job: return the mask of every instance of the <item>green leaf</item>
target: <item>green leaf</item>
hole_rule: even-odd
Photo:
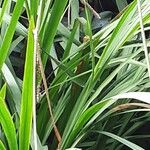
[[[3,100],[1,96],[0,99],[0,122],[1,124],[7,139],[10,150],[18,150],[17,140],[16,135],[16,130],[12,119],[8,109],[7,109],[4,99]]]
[[[75,39],[75,35],[77,31],[77,30],[79,27],[79,22],[77,18],[74,22],[73,26],[72,31],[68,40],[67,41],[67,42],[65,50],[63,57],[62,61],[63,60],[65,59],[69,56],[71,48],[73,43],[74,37]]]
[[[0,24],[1,26],[3,16],[7,7],[8,1],[9,0],[4,0],[3,6],[1,11],[0,14]]]
[[[17,112],[20,113],[20,107],[21,95],[21,91],[15,78],[12,73],[9,69],[7,65],[5,63],[2,68],[2,72],[6,83],[7,83],[8,89],[10,92],[14,101]]]
[[[71,27],[73,27],[73,25],[77,17],[78,19],[79,15],[79,1],[74,1],[76,0],[72,1],[71,2],[71,7],[70,5],[71,9]],[[79,40],[79,29],[78,29],[75,36],[76,39]]]
[[[16,28],[15,28],[20,15],[23,7],[24,0],[17,0],[12,16],[11,21],[6,32],[5,36],[3,40],[2,45],[0,49],[0,69],[1,69],[3,64],[5,61],[7,57],[8,52],[10,47],[13,36]]]
[[[33,38],[34,21],[32,17],[29,22],[28,40],[27,45],[26,59],[25,68],[23,83],[22,97],[21,106],[20,124],[19,137],[19,149],[22,150],[27,150],[29,149],[29,145],[31,133],[32,117],[32,111],[33,101],[32,103],[33,97],[33,84],[34,64],[34,36]]]
[[[84,126],[90,119],[95,114],[99,111],[101,113],[116,101],[108,100],[110,99],[102,101],[101,101],[98,103],[97,103],[86,110],[79,118],[74,128],[75,131],[76,129],[76,132],[82,129]]]
[[[0,150],[6,150],[6,149],[2,141],[0,139]]]
[[[51,13],[49,21],[48,19],[48,24],[47,24],[44,36],[43,43],[42,42],[43,47],[42,45],[43,49],[47,52],[46,53],[48,53],[49,55],[51,47],[53,43],[54,38],[57,31],[57,28],[59,23],[64,10],[68,1],[69,0],[61,0],[61,2],[60,4],[60,0],[55,0],[53,6],[52,11]],[[44,54],[42,58],[44,66],[45,66],[45,65],[47,61],[48,56],[45,54]]]
[[[95,131],[101,134],[103,134],[112,138],[118,141],[127,146],[133,150],[145,150],[143,148],[129,141],[114,134],[108,132],[102,131]]]
[[[27,31],[26,27],[25,27],[18,21],[16,25],[16,29],[15,29],[17,33],[21,34],[22,36],[27,37]],[[5,23],[8,25],[10,24],[11,20],[12,17],[10,15],[6,14],[4,14],[3,21]]]
[[[130,40],[129,38],[133,37],[134,31],[135,33],[138,29],[139,25],[139,21],[137,18],[137,12],[136,1],[134,1],[128,8],[123,15],[119,21],[110,38],[99,59],[94,69],[94,78],[93,82],[91,82],[92,78],[92,75],[90,76],[85,85],[80,95],[79,96],[77,101],[73,109],[69,119],[66,126],[65,130],[64,130],[62,139],[61,148],[64,149],[70,146],[73,140],[77,135],[74,134],[74,129],[73,131],[74,126],[78,119],[80,114],[81,114],[85,107],[87,102],[89,102],[91,95],[95,94],[94,88],[95,89],[98,87],[94,85],[101,85],[101,82],[106,78],[102,76],[105,72],[106,66],[107,68],[108,63],[114,56],[118,56],[119,50],[124,43],[128,40]],[[147,7],[148,8],[144,11],[143,12],[143,17],[147,18],[149,14],[149,8]],[[99,92],[97,96],[103,94]],[[113,82],[113,79],[109,80]],[[111,69],[109,73],[112,71]],[[136,88],[135,86],[134,84],[134,88]]]
[[[119,11],[121,11],[128,5],[127,0],[116,0],[116,3],[118,7]]]
[[[0,97],[3,99],[5,99],[6,93],[6,84],[4,84],[0,91]]]

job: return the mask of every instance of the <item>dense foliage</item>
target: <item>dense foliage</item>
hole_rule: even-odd
[[[150,36],[150,0],[93,0],[95,1],[76,0],[0,0],[0,19],[0,70],[1,68],[0,80],[0,150],[10,149],[11,150],[26,150],[30,149],[37,150],[53,150],[58,149],[62,150],[75,148],[89,150],[114,150],[127,149],[140,150],[149,149],[148,145],[150,136],[149,129],[146,128],[149,124],[150,112],[150,63],[149,58]]]

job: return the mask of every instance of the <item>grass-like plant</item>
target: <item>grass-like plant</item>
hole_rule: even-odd
[[[138,139],[149,138],[150,134],[145,135],[137,135],[136,131],[149,121],[149,99],[150,95],[149,91],[150,87],[149,60],[149,49],[150,43],[149,38],[145,38],[145,33],[149,35],[150,13],[150,4],[149,0],[135,0],[127,6],[127,1],[116,1],[121,13],[95,34],[93,34],[91,19],[93,12],[86,1],[81,1],[85,5],[84,12],[84,18],[79,15],[79,0],[46,0],[37,1],[33,0],[18,0],[14,1],[8,0],[1,1],[0,17],[1,33],[0,40],[1,45],[0,52],[0,67],[1,71],[0,78],[0,122],[1,126],[0,131],[0,149],[21,150],[36,149],[34,150],[57,149],[63,150],[71,148],[102,150],[114,150],[125,149],[125,146],[134,150],[143,150],[142,146],[138,143]],[[16,68],[20,68],[24,63],[23,79],[19,78]],[[68,25],[63,22],[66,15]],[[12,55],[15,53],[20,55],[17,57]]]

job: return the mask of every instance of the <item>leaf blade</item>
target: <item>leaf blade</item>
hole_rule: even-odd
[[[29,25],[28,39],[27,48],[26,57],[25,70],[23,84],[22,100],[21,107],[20,123],[19,138],[19,149],[22,150],[28,150],[29,148],[29,144],[31,136],[31,132],[32,118],[32,109],[33,105],[32,100],[34,95],[33,94],[33,74],[34,70],[33,72],[34,61],[33,63],[34,57],[34,41],[33,32],[32,34],[34,27],[34,21],[32,17],[29,22],[30,22]],[[28,89],[29,88],[31,89]]]

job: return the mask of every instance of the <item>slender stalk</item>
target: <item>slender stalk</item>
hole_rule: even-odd
[[[48,90],[48,88],[45,75],[44,70],[44,69],[41,58],[40,52],[40,48],[38,40],[38,34],[39,34],[38,32],[40,27],[41,19],[40,15],[42,10],[42,2],[41,0],[39,7],[38,15],[36,23],[36,27],[33,31],[34,37],[34,62],[37,62],[37,64],[40,70],[42,78],[45,91],[47,99],[49,111],[52,121],[52,122],[54,129],[56,137],[58,141],[58,147],[61,141],[61,137],[59,132],[56,126],[51,106],[50,101]],[[33,101],[33,128],[34,134],[33,132],[34,140],[34,146],[35,150],[37,150],[37,139],[36,122],[36,100],[34,96]],[[38,93],[35,93],[35,91],[38,91],[38,89],[36,89],[35,84],[34,82],[34,87],[33,91],[34,91],[34,95],[37,95],[38,98]],[[36,63],[33,64],[35,64],[34,68],[36,68]],[[36,74],[36,72],[33,73]],[[38,88],[39,86],[36,87]]]
[[[40,53],[40,47],[38,42],[37,55],[38,61],[41,73],[42,78],[45,91],[48,105],[50,116],[51,116],[52,122],[54,129],[56,137],[58,141],[58,145],[59,145],[61,141],[61,137],[57,127],[55,123],[55,121],[52,110],[49,96],[48,89],[48,88],[45,75],[44,70],[44,69],[41,58]]]
[[[41,57],[40,52],[40,46],[38,40],[38,36],[39,32],[38,32],[40,28],[41,19],[42,7],[42,3],[41,1],[39,8],[38,16],[37,18],[36,27],[34,31],[35,37],[35,41],[34,41],[36,45],[35,48],[36,46],[36,51],[37,63],[39,64],[37,64],[40,70],[42,78],[45,91],[48,105],[49,111],[52,121],[52,122],[54,129],[55,135],[58,141],[58,147],[61,141],[61,137],[59,132],[55,123],[55,121],[52,110],[49,96],[48,89],[48,88],[45,75],[44,71],[44,67],[43,66]]]
[[[84,0],[80,0],[82,4],[86,6],[93,14],[95,17],[101,19],[101,17],[89,4],[89,3]]]

